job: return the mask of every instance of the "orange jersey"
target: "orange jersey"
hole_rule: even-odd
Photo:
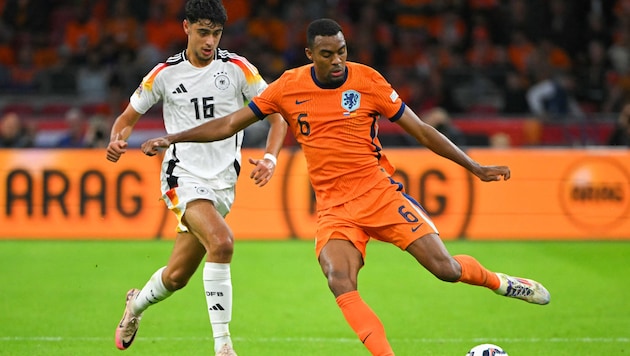
[[[287,121],[296,140],[300,144],[306,158],[309,175],[317,200],[318,210],[324,209],[344,203],[361,195],[377,184],[379,180],[388,178],[393,172],[393,168],[384,155],[378,137],[378,119],[382,116],[393,121],[399,119],[405,109],[405,105],[390,84],[375,70],[362,64],[347,62],[347,76],[344,83],[334,88],[318,82],[315,78],[313,65],[307,65],[287,71],[251,102],[250,107],[260,119],[272,113],[281,113]]]

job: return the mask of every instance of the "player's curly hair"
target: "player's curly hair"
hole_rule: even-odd
[[[325,18],[317,19],[310,23],[307,29],[307,44],[309,48],[312,48],[314,44],[314,40],[316,36],[336,36],[339,32],[343,32],[341,26],[335,21],[331,19]]]
[[[185,16],[188,22],[192,24],[202,20],[209,20],[211,23],[223,26],[227,20],[227,13],[221,1],[219,0],[188,0],[185,6]]]

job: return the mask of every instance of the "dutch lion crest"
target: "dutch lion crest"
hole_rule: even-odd
[[[349,112],[357,110],[360,106],[360,100],[361,96],[360,93],[354,90],[348,90],[342,93],[341,102],[341,106]]]

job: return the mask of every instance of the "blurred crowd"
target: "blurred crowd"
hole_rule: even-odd
[[[630,99],[630,0],[257,0],[232,0],[223,2],[229,14],[221,47],[244,56],[256,65],[267,81],[274,81],[285,69],[305,64],[305,28],[312,19],[329,16],[342,24],[349,46],[349,59],[374,66],[392,83],[407,104],[420,113],[439,107],[452,114],[516,115],[533,114],[546,120],[563,119],[597,113],[618,113]],[[185,47],[186,39],[182,29],[184,0],[0,0],[0,93],[40,98],[47,95],[67,95],[83,105],[105,105],[104,114],[118,114],[143,77],[152,67]]]

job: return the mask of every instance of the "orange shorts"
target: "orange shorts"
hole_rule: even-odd
[[[384,179],[373,188],[361,196],[343,204],[319,211],[316,238],[316,256],[318,257],[325,244],[331,239],[341,239],[351,241],[365,259],[366,246],[370,237],[381,241],[391,243],[404,251],[412,242],[425,235],[431,233],[438,233],[437,228],[419,203],[405,193],[401,184],[390,179],[389,181]]]

